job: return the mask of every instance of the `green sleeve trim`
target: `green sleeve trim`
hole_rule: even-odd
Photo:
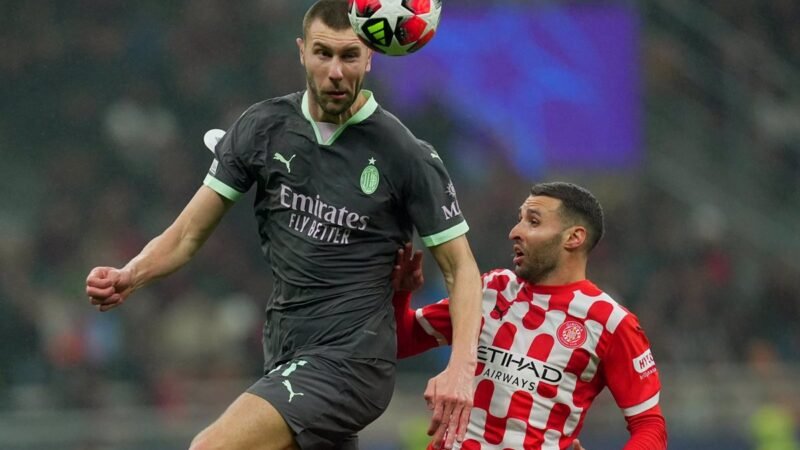
[[[222,182],[218,180],[209,174],[206,177],[202,183],[207,186],[219,194],[228,199],[235,202],[244,194],[228,186]]]
[[[467,233],[469,229],[469,225],[464,221],[448,229],[430,236],[421,237],[423,244],[427,247],[431,247],[436,246],[454,239]]]

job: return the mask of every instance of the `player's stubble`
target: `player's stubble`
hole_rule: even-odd
[[[337,102],[331,99],[320,90],[310,73],[306,72],[306,76],[309,89],[317,105],[319,105],[325,114],[332,116],[338,116],[349,110],[356,100],[356,96],[360,94],[363,80],[359,80],[355,84],[353,91],[348,91],[347,96],[343,101]]]
[[[520,265],[514,269],[517,276],[533,284],[536,284],[543,279],[557,267],[562,243],[562,235],[558,233],[550,239],[533,248],[527,248],[525,252],[525,257]]]

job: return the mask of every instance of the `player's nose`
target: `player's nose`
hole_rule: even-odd
[[[342,63],[335,59],[330,66],[328,75],[331,80],[341,80],[343,77]]]
[[[519,226],[519,222],[513,226],[509,232],[508,239],[512,241],[514,241],[520,237],[520,234],[518,230]]]

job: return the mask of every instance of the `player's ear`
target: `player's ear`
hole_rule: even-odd
[[[370,72],[371,68],[371,63],[373,52],[371,49],[367,48],[366,51],[367,51],[367,55],[366,72]]]
[[[587,236],[587,232],[584,226],[576,225],[571,227],[570,227],[565,230],[568,234],[564,243],[564,248],[568,250],[575,250],[581,247],[585,243]]]
[[[304,39],[299,37],[295,39],[299,50],[300,61],[303,66],[305,66],[304,57]]]

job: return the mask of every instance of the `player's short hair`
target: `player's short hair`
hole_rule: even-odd
[[[303,37],[305,40],[310,25],[317,19],[330,28],[337,31],[343,30],[351,27],[348,16],[348,4],[347,0],[319,0],[310,7],[306,13],[303,20]]]
[[[591,192],[584,188],[574,184],[565,182],[536,183],[531,189],[531,196],[546,196],[561,200],[560,214],[570,225],[581,224],[587,229],[587,254],[595,247],[604,234],[604,213],[601,205]]]

